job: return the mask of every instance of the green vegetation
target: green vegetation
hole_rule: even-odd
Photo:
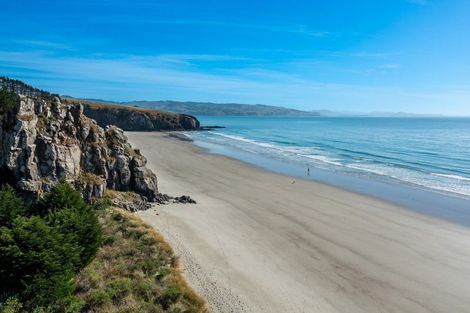
[[[75,99],[67,98],[62,100],[65,103],[82,103],[87,107],[94,110],[99,110],[99,112],[104,112],[107,110],[111,110],[123,114],[135,112],[139,112],[145,114],[151,119],[163,120],[164,121],[171,124],[176,122],[179,115],[174,113],[163,111],[158,110],[150,108],[146,108],[138,106],[131,106],[119,104],[104,102],[95,101],[89,100]]]
[[[92,206],[85,203],[79,193],[66,183],[61,183],[28,206],[10,187],[3,187],[0,192],[0,313],[14,313],[33,312],[37,313],[112,312],[146,312],[207,313],[204,302],[187,286],[178,269],[177,260],[168,244],[155,231],[129,212],[122,209],[108,207],[105,202],[98,202]],[[113,197],[113,192],[108,192],[106,197]]]
[[[103,183],[105,179],[93,173],[87,172],[82,172],[78,178],[78,181],[82,183],[85,183],[99,185]]]
[[[50,99],[55,96],[58,96],[48,92],[31,86],[19,80],[11,79],[7,77],[0,77],[0,89],[5,90],[11,93],[24,95],[31,97],[41,97],[46,99]]]
[[[204,302],[186,285],[177,267],[177,260],[168,244],[149,226],[127,211],[116,208],[110,208],[102,212],[100,219],[104,231],[103,236],[103,244],[96,257],[76,278],[77,296],[86,303],[86,312],[166,312],[179,313],[206,312]]]
[[[240,116],[316,116],[321,115],[317,112],[311,112],[282,107],[257,104],[220,103],[198,102],[191,102],[171,101],[168,100],[164,101],[135,101],[122,103],[122,105],[134,106],[138,106],[142,108],[152,109],[193,115],[198,116],[202,116],[206,115],[213,116],[233,116],[231,115]]]
[[[104,198],[110,201],[110,203],[112,199],[121,198],[128,201],[132,202],[136,200],[140,196],[134,192],[128,191],[129,192],[119,191],[107,189],[104,193]]]
[[[125,105],[117,103],[101,101],[81,99],[71,98],[62,98],[62,102],[67,104],[80,103],[93,109],[108,109],[123,110],[127,110],[139,112],[143,112],[156,115],[160,114],[164,115],[173,116],[176,114],[168,112],[156,110],[133,105]]]
[[[7,90],[2,88],[0,91],[0,115],[4,114],[13,108],[16,104],[16,98],[17,98],[16,94]]]
[[[75,295],[74,276],[93,259],[101,243],[101,228],[94,209],[83,201],[80,194],[67,183],[60,183],[42,198],[30,205],[26,205],[9,187],[4,187],[0,192],[0,282],[0,300],[2,312],[31,312],[76,312],[85,304]]]
[[[152,109],[98,101],[67,98],[63,98],[61,103],[70,104],[81,103],[84,107],[84,113],[89,117],[96,120],[100,126],[105,127],[108,125],[115,125],[125,130],[137,131],[172,130],[194,129],[199,127],[199,123],[195,117],[174,113],[161,111]],[[191,120],[195,121],[192,124]]]
[[[19,80],[11,79],[7,77],[0,76],[0,115],[4,114],[10,110],[16,105],[17,99],[17,95],[23,95],[34,98],[40,98],[46,100],[50,100],[58,95],[49,93],[49,92],[33,87]],[[22,119],[26,119],[31,118],[27,116],[23,116]]]

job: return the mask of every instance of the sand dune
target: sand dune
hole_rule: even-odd
[[[181,257],[186,276],[192,285],[208,302],[213,312],[321,312],[372,313],[383,312],[436,312],[451,313],[470,312],[470,229],[417,214],[377,200],[322,184],[296,179],[271,173],[228,158],[207,154],[187,142],[183,142],[160,133],[128,133],[131,142],[141,149],[158,176],[161,191],[173,195],[187,194],[199,201],[197,205],[173,204],[159,207],[139,214],[145,221],[154,226],[167,238]]]

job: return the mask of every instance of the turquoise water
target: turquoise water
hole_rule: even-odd
[[[309,167],[313,177],[318,171],[340,174],[344,177],[361,178],[387,184],[404,185],[435,192],[449,194],[466,198],[470,197],[470,118],[337,118],[315,117],[215,117],[199,116],[202,125],[223,125],[225,129],[189,134],[198,142],[225,148],[217,151],[236,158],[242,155],[251,155],[254,162],[261,166],[276,162],[277,166],[284,167],[281,172],[289,172],[289,167],[296,176],[302,167],[302,175],[309,177],[307,170]]]

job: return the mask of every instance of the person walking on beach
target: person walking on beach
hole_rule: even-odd
[[[308,166],[308,177],[310,174],[310,168]]]

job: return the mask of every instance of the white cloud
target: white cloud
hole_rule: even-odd
[[[440,113],[444,107],[451,113],[452,105],[456,108],[470,102],[469,92],[459,93],[450,93],[446,90],[428,92],[409,90],[403,87],[345,84],[317,81],[296,73],[251,67],[234,70],[226,69],[222,71],[209,73],[189,66],[174,66],[170,63],[161,62],[161,56],[149,57],[137,57],[133,56],[110,58],[88,57],[60,57],[51,54],[36,52],[0,52],[0,66],[1,74],[21,79],[27,78],[27,81],[54,92],[80,97],[101,98],[120,101],[141,99],[152,100],[164,99],[225,102],[261,103],[288,106],[305,109],[365,110],[361,106],[366,104],[370,111],[377,110],[401,110],[408,111],[412,106],[419,112]],[[197,59],[197,56],[182,55],[181,59]],[[470,114],[463,111],[459,114]],[[389,67],[394,64],[384,64]]]
[[[387,64],[383,64],[378,66],[379,69],[396,69],[400,67],[400,65],[395,63],[391,63]]]
[[[38,48],[43,49],[64,50],[74,50],[73,48],[65,44],[61,43],[39,40],[15,40],[14,43],[25,46]]]
[[[430,4],[430,0],[405,0],[410,3],[420,5],[424,5],[422,6],[428,5]]]
[[[330,31],[309,28],[307,25],[299,24],[284,25],[266,24],[238,23],[216,20],[206,20],[184,19],[151,19],[135,18],[131,16],[119,17],[112,17],[100,16],[100,20],[95,21],[100,23],[104,22],[110,24],[115,23],[120,24],[124,23],[141,24],[152,24],[173,25],[196,26],[213,27],[229,29],[230,28],[234,29],[251,30],[285,33],[304,35],[312,37],[328,37],[332,35]]]

